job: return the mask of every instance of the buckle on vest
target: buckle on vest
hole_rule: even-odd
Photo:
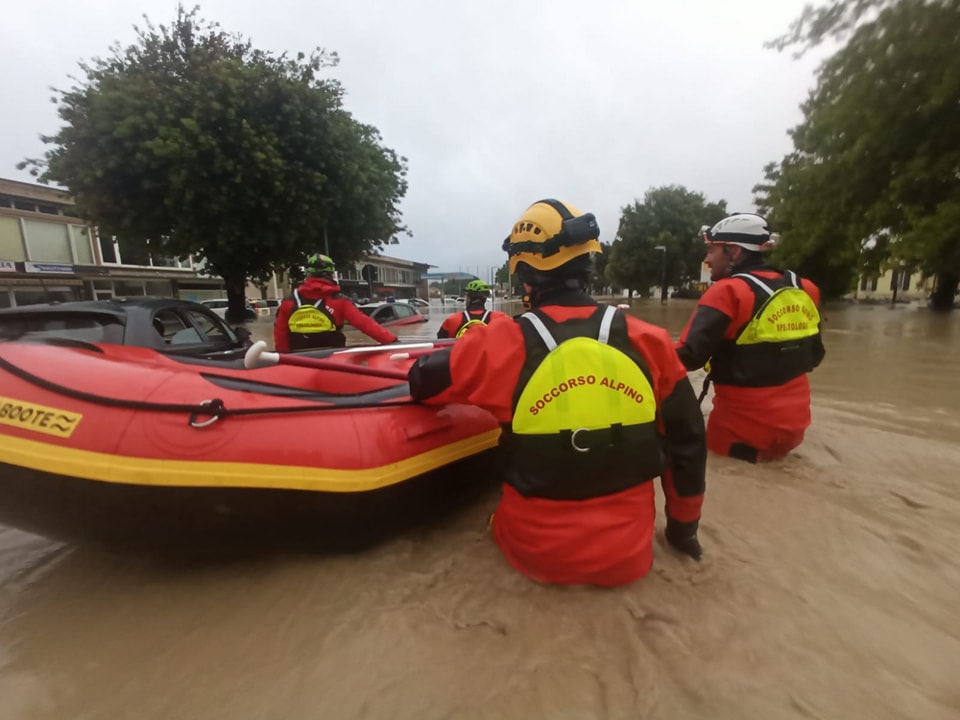
[[[589,429],[581,427],[573,430],[570,436],[570,443],[574,450],[581,453],[585,452],[589,452],[591,448],[587,447],[582,447],[576,443],[577,435],[581,432],[587,432]]]
[[[560,433],[562,442],[569,439],[570,446],[576,451],[583,453],[599,447],[620,445],[624,442],[623,427],[621,423],[614,423],[609,428],[593,429],[593,430],[583,427],[578,428],[572,431],[563,429]],[[581,433],[586,433],[579,443],[577,436]]]

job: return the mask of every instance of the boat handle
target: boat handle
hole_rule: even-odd
[[[248,369],[252,369],[258,366],[261,360],[272,365],[278,364],[280,360],[278,353],[266,351],[267,343],[264,341],[257,341],[246,351],[244,359],[244,366]]]
[[[207,420],[200,422],[197,421],[198,413],[194,412],[190,417],[189,424],[191,427],[198,428],[205,428],[215,423],[220,419],[220,415],[215,413]],[[213,405],[215,401],[213,400],[206,400],[199,403],[200,406],[204,407],[208,407]]]

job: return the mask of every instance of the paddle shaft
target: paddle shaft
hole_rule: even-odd
[[[278,358],[278,363],[312,368],[322,370],[328,370],[354,374],[365,375],[407,381],[407,372],[399,369],[372,368],[367,366],[347,364],[320,358],[301,357],[294,354],[279,353]]]

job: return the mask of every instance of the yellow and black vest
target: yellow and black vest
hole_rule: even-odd
[[[512,424],[504,432],[502,443],[506,453],[505,481],[526,496],[573,500],[609,495],[653,479],[662,473],[666,461],[657,427],[658,408],[649,367],[629,341],[625,317],[610,306],[601,306],[588,318],[555,322],[537,309],[521,315],[518,321],[524,336],[526,359],[514,396]]]
[[[338,347],[345,345],[345,337],[341,329],[336,326],[334,315],[327,306],[323,298],[312,303],[304,302],[298,291],[294,289],[293,296],[295,307],[288,320],[288,327],[290,331],[290,350],[300,350],[329,347]]]
[[[472,327],[483,324],[487,324],[489,320],[490,314],[489,310],[485,311],[481,318],[475,318],[465,309],[463,313],[464,319],[460,326],[455,334],[455,338],[460,338],[466,331]]]
[[[812,298],[802,288],[796,274],[785,270],[783,277],[775,279],[760,278],[749,273],[739,273],[730,277],[745,280],[755,296],[754,312],[750,321],[739,331],[735,340],[726,340],[710,360],[710,376],[714,383],[747,387],[768,387],[781,385],[814,369],[822,357],[822,345],[820,337],[820,313]]]

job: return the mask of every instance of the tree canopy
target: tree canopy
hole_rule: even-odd
[[[609,252],[610,256],[606,264],[606,277],[611,285],[637,291],[645,297],[652,285],[661,285],[664,293],[668,285],[682,286],[699,278],[701,265],[705,251],[698,229],[705,224],[713,224],[727,215],[726,202],[708,203],[702,194],[688,190],[684,186],[671,185],[651,189],[644,195],[644,199],[622,208],[618,230]],[[666,249],[658,251],[657,245]]]
[[[83,74],[69,90],[57,91],[58,114],[65,125],[45,141],[52,146],[41,159],[25,161],[42,180],[60,183],[72,192],[82,213],[105,233],[151,241],[151,251],[204,260],[208,271],[224,277],[233,312],[241,311],[246,279],[263,280],[273,271],[297,265],[311,252],[328,252],[341,265],[394,240],[403,229],[398,206],[407,189],[405,159],[383,145],[377,129],[357,121],[343,108],[341,84],[321,75],[337,63],[337,55],[320,50],[291,57],[257,50],[247,41],[181,8],[172,24],[136,28],[137,41],[124,49],[114,44],[106,57],[80,64]]]
[[[789,35],[775,42],[779,48],[798,43],[810,46],[825,37],[849,35],[846,45],[824,62],[819,71],[817,86],[803,105],[804,121],[790,132],[795,149],[782,160],[765,167],[765,181],[755,186],[756,202],[783,236],[777,259],[819,282],[827,295],[846,292],[858,271],[878,272],[885,266],[907,266],[938,277],[940,304],[951,305],[960,275],[960,0],[846,0],[816,11],[808,7]]]

